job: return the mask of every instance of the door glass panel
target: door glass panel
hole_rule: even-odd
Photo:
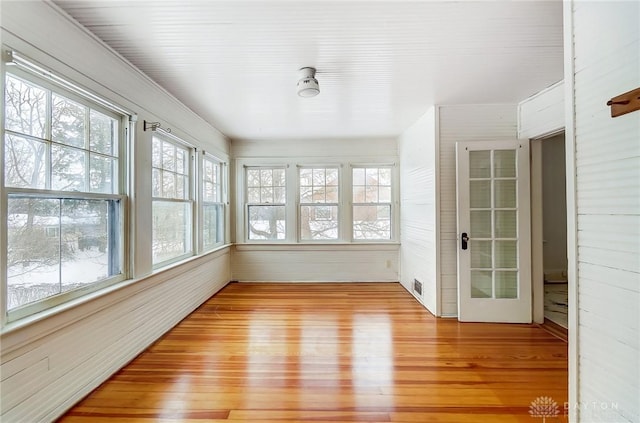
[[[487,210],[475,210],[470,212],[471,237],[476,238],[491,238],[491,211]]]
[[[516,180],[494,180],[495,196],[495,208],[516,208]]]
[[[492,266],[492,248],[491,241],[484,241],[470,240],[471,262],[471,268],[481,268],[490,269]]]
[[[505,268],[509,269],[513,269],[517,268],[517,241],[495,241],[495,267],[504,269]]]
[[[496,298],[518,298],[517,271],[495,271],[495,294]]]
[[[517,212],[514,210],[495,210],[495,234],[496,238],[517,238]],[[472,229],[473,227],[473,219],[472,221]],[[473,218],[473,211],[472,216]]]
[[[470,208],[491,208],[491,180],[480,180],[478,181],[470,181]]]
[[[491,164],[490,151],[469,151],[469,176],[472,178],[491,178]]]
[[[498,150],[494,152],[494,177],[516,177],[516,150]]]
[[[493,298],[492,285],[492,271],[481,271],[471,270],[471,278],[470,282],[471,286],[471,298]]]

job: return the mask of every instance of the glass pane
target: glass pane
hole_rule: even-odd
[[[516,180],[494,180],[495,188],[495,208],[516,208]]]
[[[495,282],[496,298],[518,298],[517,271],[495,271]]]
[[[353,182],[352,180],[353,185],[364,185],[365,177],[365,169],[363,168],[354,168],[352,174],[353,172]]]
[[[366,176],[366,185],[377,186],[379,183],[379,173],[378,168],[366,168],[365,172]]]
[[[470,181],[470,208],[491,208],[491,180],[482,180],[480,181]]]
[[[90,186],[91,192],[106,193],[108,194],[117,193],[116,181],[114,178],[114,174],[117,168],[116,164],[118,160],[106,157],[91,155],[90,158]]]
[[[391,239],[391,219],[390,206],[380,206],[373,205],[369,206],[353,206],[353,238],[359,240],[387,240]]]
[[[357,186],[353,186],[353,202],[356,203],[364,203],[365,201],[365,186],[359,185]]]
[[[158,168],[162,168],[162,141],[156,138],[152,138],[152,166]]]
[[[492,271],[477,271],[473,270],[470,272],[471,298],[492,298]]]
[[[205,181],[212,182],[213,180],[213,170],[214,166],[213,163],[208,160],[204,159],[206,160],[203,160],[203,180]]]
[[[491,178],[490,157],[490,151],[469,151],[469,178]]]
[[[223,206],[220,204],[203,204],[203,238],[204,248],[207,249],[223,242],[224,232],[224,215]]]
[[[45,189],[45,159],[46,145],[45,143],[15,136],[7,135],[5,138],[5,185],[13,187]]]
[[[382,185],[379,189],[379,201],[382,202],[391,202],[391,187],[383,186]]]
[[[88,109],[84,106],[56,94],[52,94],[52,139],[65,144],[80,147],[85,147],[85,116]]]
[[[90,150],[110,155],[117,156],[117,145],[118,121],[94,110],[90,110]]]
[[[271,169],[261,169],[260,172],[260,183],[262,187],[271,187],[273,184],[273,174]]]
[[[326,185],[331,186],[337,186],[338,184],[338,169],[326,169]]]
[[[495,150],[494,153],[494,177],[516,177],[516,150]]]
[[[5,128],[17,132],[41,138],[45,137],[46,113],[47,91],[36,86],[11,76],[7,75],[6,79],[5,96]]]
[[[326,202],[331,203],[337,203],[338,201],[338,187],[336,186],[328,186],[326,189]]]
[[[312,202],[317,203],[322,203],[326,202],[325,191],[325,187],[324,185],[319,187],[318,186],[314,186],[312,190]]]
[[[284,204],[286,201],[286,190],[283,186],[278,188],[274,188],[274,197],[273,199],[274,203],[279,203]]]
[[[379,171],[379,183],[380,185],[389,186],[391,185],[391,169],[389,168],[380,168]]]
[[[325,178],[325,169],[313,169],[313,185],[318,186],[324,186],[326,181]]]
[[[203,201],[209,202],[213,202],[216,201],[215,193],[214,184],[210,182],[203,182]]]
[[[255,169],[250,169],[248,170],[247,171],[247,186],[250,187],[259,187],[260,185],[260,174],[259,170]]]
[[[182,175],[176,175],[176,197],[179,199],[188,199],[188,181],[186,176]]]
[[[185,176],[188,172],[188,152],[180,148],[176,148],[176,172]]]
[[[303,186],[308,186],[312,185],[312,169],[300,169],[300,185]]]
[[[301,238],[304,240],[329,240],[338,238],[338,206],[322,206],[301,206],[300,210],[301,230]]]
[[[162,168],[165,170],[176,171],[176,147],[171,144],[172,143],[164,142],[162,144]]]
[[[255,187],[249,187],[247,190],[248,196],[248,200],[247,198],[248,203],[260,203],[260,188]]]
[[[273,185],[277,187],[285,187],[286,178],[284,169],[274,169],[273,172]]]
[[[492,238],[491,217],[491,211],[476,211],[470,211],[471,237],[475,238]]]
[[[285,206],[272,206],[248,206],[249,219],[248,238],[252,240],[278,240],[285,239],[286,235],[285,230]]]
[[[307,203],[312,202],[313,196],[312,197],[313,192],[312,187],[308,186],[301,186],[300,189],[300,202],[303,203]]]
[[[514,210],[495,210],[495,230],[497,238],[517,238],[517,212]]]
[[[74,252],[64,248],[60,249],[60,199],[15,198],[10,195],[8,199],[7,224],[7,309],[12,309],[60,293],[59,267],[61,259],[61,255],[66,258]]]
[[[379,201],[378,198],[378,187],[379,186],[376,185],[372,186],[368,186],[366,187],[365,196],[365,202],[370,203],[376,203]]]
[[[162,172],[162,197],[167,198],[178,198],[176,194],[176,176],[174,173],[165,171],[166,172]]]
[[[273,190],[274,189],[269,186],[268,188],[262,188],[261,191],[261,203],[273,203]]]
[[[60,146],[58,145],[52,145],[51,150],[51,187],[53,190],[74,191],[86,191],[85,182],[85,151]]]
[[[191,251],[191,207],[189,203],[183,202],[174,202],[154,200],[152,206],[152,249],[153,263],[156,264],[187,254]]]
[[[495,256],[496,254],[495,267],[498,268],[506,268],[513,269],[517,268],[517,241],[495,241]]]
[[[110,276],[109,261],[109,238],[108,234],[109,210],[109,202],[102,200],[80,200],[64,199],[62,203],[61,247],[62,251],[74,252],[63,259],[61,266],[61,291],[65,292],[79,288],[103,279]],[[75,224],[65,224],[65,222],[75,222]]]
[[[478,241],[473,239],[470,241],[471,259],[471,268],[492,268],[492,248],[491,241]]]
[[[155,197],[160,197],[162,194],[162,171],[158,169],[152,169],[152,196]]]

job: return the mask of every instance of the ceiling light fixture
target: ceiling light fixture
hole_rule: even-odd
[[[315,77],[316,69],[312,67],[304,67],[299,70],[300,78],[297,83],[297,92],[300,97],[314,97],[320,93],[318,81]]]

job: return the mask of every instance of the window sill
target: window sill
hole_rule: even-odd
[[[378,251],[395,251],[400,247],[400,242],[360,242],[356,243],[340,242],[330,243],[310,242],[308,243],[249,243],[235,244],[234,249],[238,251],[328,251],[335,250],[340,251],[355,250]]]

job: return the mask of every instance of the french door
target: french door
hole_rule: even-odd
[[[457,174],[458,279],[458,315],[460,321],[530,323],[532,319],[532,310],[530,238],[529,146],[527,141],[462,142],[456,144]]]

